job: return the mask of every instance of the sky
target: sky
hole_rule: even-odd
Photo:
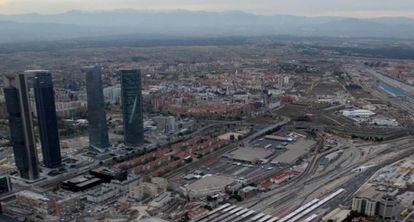
[[[178,9],[202,11],[221,11],[236,10],[266,15],[275,14],[283,14],[313,16],[334,16],[367,17],[402,16],[414,18],[414,0],[0,0],[0,14],[11,14],[34,13],[51,14],[60,13],[72,10],[83,10],[94,11],[119,9],[158,10],[174,10]]]

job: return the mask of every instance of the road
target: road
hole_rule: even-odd
[[[414,87],[404,85],[401,89],[406,93],[406,101],[404,101],[399,98],[389,97],[391,96],[378,87],[375,80],[378,80],[385,83],[398,88],[398,85],[402,86],[403,83],[401,83],[395,80],[385,76],[367,67],[360,65],[361,66],[351,65],[345,66],[346,72],[351,76],[354,82],[362,87],[366,91],[371,93],[371,95],[381,100],[389,103],[398,108],[406,111],[414,115],[414,96],[412,92],[414,92]],[[367,77],[375,79],[373,81],[366,81],[363,79]],[[411,94],[407,89],[408,90],[412,90]]]
[[[242,144],[244,144],[244,146],[248,146],[253,140],[258,138],[269,133],[270,132],[278,130],[280,128],[290,122],[290,119],[287,117],[282,117],[283,120],[282,121],[275,124],[269,126],[243,139]]]

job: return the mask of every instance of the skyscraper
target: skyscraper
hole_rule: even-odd
[[[55,168],[61,166],[61,155],[57,122],[55,102],[52,78],[50,72],[45,70],[37,70],[35,71],[26,71],[26,73],[33,76],[33,81],[35,96],[38,121],[43,157],[43,162],[46,167],[51,168]]]
[[[101,74],[101,68],[102,67],[98,66],[87,67],[86,76],[87,98],[88,106],[89,138],[90,146],[101,151],[105,151],[110,145],[109,143],[107,125],[106,120],[106,116],[104,106],[104,100],[102,83]]]
[[[119,71],[121,78],[121,95],[123,116],[124,130],[124,141],[126,145],[136,146],[140,145],[144,143],[143,116],[142,103],[141,80],[141,74],[139,70],[121,70]]]
[[[35,143],[35,138],[33,128],[32,114],[29,102],[28,88],[27,83],[27,76],[24,74],[19,74],[16,79],[8,79],[12,82],[17,80],[17,88],[11,85],[3,89],[5,96],[7,109],[9,114],[9,123],[11,138],[11,142],[13,147],[15,162],[21,177],[26,179],[33,180],[39,177],[38,161]]]

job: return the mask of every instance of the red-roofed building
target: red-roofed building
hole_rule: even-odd
[[[285,172],[279,173],[275,175],[270,178],[270,181],[275,184],[279,184],[285,181],[289,180],[299,174],[301,173],[297,171],[289,171]]]
[[[201,216],[204,215],[209,212],[209,210],[205,208],[201,207],[195,209],[193,209],[189,211],[188,212],[188,216],[191,221],[193,219]]]

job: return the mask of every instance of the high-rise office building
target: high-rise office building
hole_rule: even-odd
[[[101,70],[101,66],[93,66],[87,68],[86,72],[86,76],[87,98],[88,108],[89,138],[90,146],[101,151],[104,151],[110,146],[108,136],[108,132],[106,120],[106,116],[104,106],[104,100],[102,83]]]
[[[11,85],[3,89],[6,101],[6,104],[9,116],[9,124],[12,144],[14,152],[15,163],[21,177],[26,179],[33,180],[39,177],[38,161],[35,143],[35,138],[33,130],[33,124],[31,108],[29,102],[28,87],[27,76],[24,74],[19,74],[16,79],[8,79],[12,82],[17,81],[17,88]]]
[[[124,141],[126,145],[134,146],[138,146],[144,143],[143,116],[142,103],[141,80],[141,74],[139,70],[120,70],[121,84],[121,95],[123,116],[124,130]]]
[[[46,167],[51,168],[55,168],[61,166],[61,155],[57,122],[55,102],[53,85],[51,73],[45,70],[38,70],[34,71],[25,71],[33,77],[33,83],[35,95],[37,115],[43,156],[43,162]]]

